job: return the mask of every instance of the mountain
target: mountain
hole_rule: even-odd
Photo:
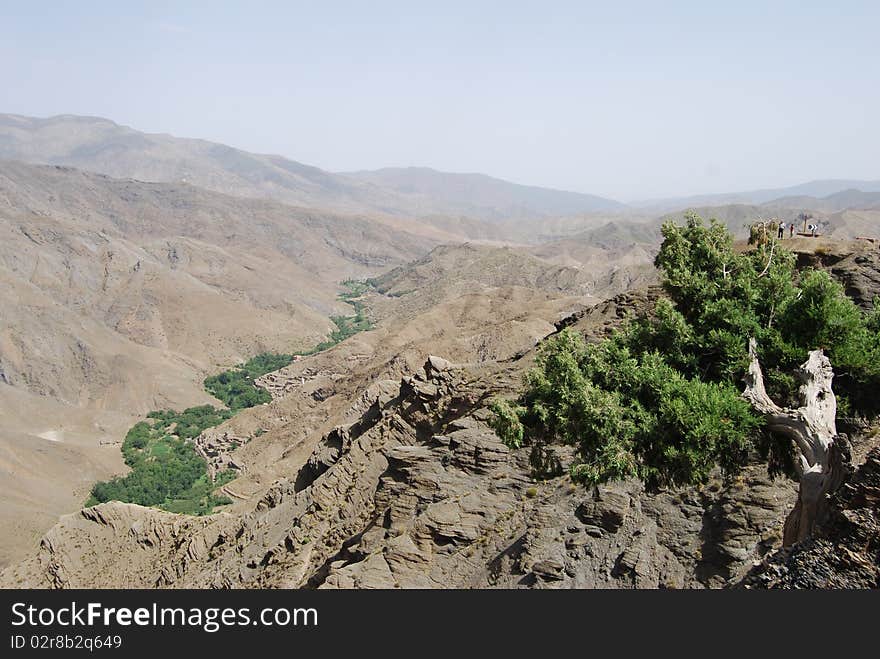
[[[449,173],[423,167],[406,167],[353,172],[346,174],[351,178],[387,189],[421,202],[421,214],[437,213],[447,215],[462,215],[495,221],[526,218],[530,219],[597,212],[622,210],[626,206],[613,200],[591,195],[516,184],[478,173]]]
[[[0,158],[36,163],[66,165],[119,178],[130,178],[145,181],[187,183],[207,189],[239,196],[269,198],[296,205],[348,211],[361,211],[394,206],[395,198],[371,186],[275,155],[253,154],[221,144],[203,140],[180,138],[165,134],[143,133],[102,118],[70,115],[62,115],[44,119],[5,114],[0,116]]]
[[[630,278],[604,273],[619,270],[626,247],[572,249],[569,262],[559,263],[552,249],[540,255],[540,246],[504,247],[470,243],[459,231],[487,231],[492,226],[475,220],[438,224],[385,215],[349,214],[291,206],[277,201],[227,195],[179,182],[150,182],[112,177],[67,166],[0,161],[0,366],[0,495],[7,503],[0,516],[0,565],[34,544],[59,515],[79,508],[93,483],[124,471],[118,444],[128,428],[149,410],[215,403],[204,391],[201,380],[264,351],[289,352],[313,347],[335,329],[330,317],[351,312],[337,297],[342,280],[372,278],[388,292],[374,296],[370,313],[378,328],[345,342],[332,356],[316,356],[303,362],[325,364],[317,372],[350,374],[338,365],[364,363],[366,381],[400,375],[419,365],[428,350],[442,348],[451,358],[465,360],[508,358],[532,346],[562,315],[620,290]],[[265,461],[254,476],[260,483],[276,469]],[[324,397],[334,383],[332,377],[316,386]],[[650,266],[646,255],[642,263],[623,266],[627,271]],[[593,237],[570,238],[571,246]],[[524,221],[514,231],[527,233]]]
[[[31,163],[66,165],[119,178],[131,178],[144,181],[185,183],[235,196],[275,199],[288,204],[339,211],[406,216],[454,215],[493,221],[510,218],[536,218],[622,208],[619,203],[593,196],[514,184],[478,174],[448,174],[425,169],[379,170],[348,175],[332,173],[276,155],[255,154],[210,141],[144,133],[102,118],[70,115],[40,118],[0,114],[0,159],[19,160]]]
[[[446,289],[433,308],[389,322],[272,374],[273,406],[247,409],[219,429],[242,443],[235,453],[243,474],[224,489],[236,500],[221,513],[203,517],[182,516],[134,505],[111,502],[64,516],[27,559],[1,573],[0,586],[15,587],[484,588],[733,588],[758,570],[777,575],[764,560],[778,545],[783,522],[797,493],[794,481],[769,475],[765,462],[752,462],[734,476],[715,471],[700,486],[648,488],[633,478],[585,488],[573,483],[566,470],[537,480],[532,477],[532,447],[507,448],[490,426],[492,400],[516,395],[543,339],[533,340],[536,330],[551,335],[563,325],[593,341],[607,336],[631,315],[651,311],[659,296],[658,288],[632,291],[565,317],[553,326],[540,318],[559,306],[519,285],[503,286],[468,263],[506,263],[511,252],[467,248],[442,249],[377,279],[379,290],[365,294],[365,304],[398,304],[423,292],[404,290],[413,283],[432,281],[431,296]],[[876,436],[860,432],[852,437],[856,488],[844,509],[864,513],[857,517],[837,516],[860,563],[847,562],[845,569],[860,569],[876,561],[858,529],[876,530],[869,512],[876,489]],[[838,242],[834,254],[819,249],[814,256],[834,264],[834,275],[859,276],[876,288],[878,263],[872,245]],[[833,552],[833,536],[811,564],[811,575],[822,577],[822,558]],[[455,289],[461,274],[479,283],[474,293],[462,295]],[[566,463],[572,458],[571,447],[553,445],[551,457]],[[531,261],[526,285],[552,272]]]
[[[819,225],[826,233],[840,239],[866,237],[880,242],[880,206],[873,209],[864,210],[854,209],[848,209],[831,214],[824,220],[820,220]]]
[[[17,160],[0,161],[0,494],[0,586],[93,587],[723,587],[735,584],[778,544],[780,528],[796,492],[792,481],[770,477],[763,461],[734,476],[713,472],[702,487],[647,488],[633,479],[583,489],[569,475],[573,447],[554,443],[509,448],[492,429],[492,401],[516,396],[544,341],[565,326],[597,341],[638,312],[651,313],[660,293],[652,263],[660,241],[660,213],[624,209],[582,210],[584,201],[477,176],[402,170],[383,183],[360,179],[376,173],[335,174],[195,140],[141,134],[100,119],[61,117],[43,121],[6,116],[0,147]],[[290,352],[315,346],[335,330],[348,337],[256,377],[267,398],[191,438],[213,475],[226,468],[216,512],[200,517],[111,501],[80,510],[94,482],[127,472],[119,447],[128,429],[149,410],[219,402],[204,391],[203,379],[264,351]],[[814,212],[826,238],[786,241],[801,263],[828,269],[859,304],[868,309],[880,284],[877,245],[838,238],[874,232],[880,210],[849,208]],[[757,216],[797,217],[800,201],[776,208],[772,205],[734,204],[699,209],[740,231]],[[868,193],[844,191],[828,207],[869,201]],[[338,320],[354,306],[358,333],[347,334]],[[146,178],[168,176],[173,180],[144,182],[121,173],[140,167]],[[534,478],[538,464],[563,466],[547,478]],[[73,159],[81,166],[25,163],[42,159]],[[854,433],[854,456],[863,453],[862,432]],[[530,216],[542,208],[559,214],[536,221]],[[100,164],[116,176],[90,170]]]
[[[738,192],[709,194],[650,200],[632,203],[634,207],[653,210],[658,212],[669,211],[676,209],[737,204],[748,205],[759,205],[785,198],[801,197],[822,198],[849,190],[856,190],[864,192],[880,192],[880,180],[822,179],[787,187],[762,189]]]
[[[867,192],[857,189],[846,189],[821,198],[806,196],[792,196],[775,199],[762,205],[769,208],[804,208],[813,209],[825,212],[833,212],[851,209],[858,209],[867,210],[880,208],[880,191]]]

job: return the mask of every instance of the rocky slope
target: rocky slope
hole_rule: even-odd
[[[638,483],[619,483],[587,491],[562,476],[535,484],[529,477],[527,450],[510,452],[486,425],[488,401],[497,394],[509,395],[518,389],[521,372],[532,362],[531,352],[511,360],[457,366],[433,357],[415,374],[398,380],[377,380],[351,409],[351,421],[322,434],[307,452],[292,445],[288,451],[301,455],[283,477],[227,512],[198,520],[112,503],[65,517],[45,538],[37,555],[3,574],[6,585],[166,587],[202,586],[263,587],[477,587],[481,586],[584,587],[718,587],[742,576],[753,562],[774,545],[795,488],[790,482],[769,480],[763,467],[749,468],[738,480],[715,480],[705,488],[646,492]],[[628,295],[596,307],[572,322],[589,336],[602,336],[635,306],[649,304],[652,296]]]
[[[583,262],[561,264],[528,255],[527,249],[480,245],[443,247],[425,260],[413,262],[441,242],[459,243],[458,226],[444,228],[399,218],[339,214],[220,194],[179,183],[153,183],[113,178],[66,167],[0,162],[0,375],[0,493],[9,503],[0,514],[0,530],[16,529],[16,533],[0,533],[0,567],[38,539],[58,515],[78,508],[92,483],[124,470],[117,446],[130,424],[149,410],[212,402],[200,385],[204,377],[267,350],[286,352],[313,347],[334,328],[329,316],[351,312],[337,297],[342,279],[368,277],[395,269],[396,288],[372,300],[372,313],[386,344],[380,361],[395,378],[420,366],[429,338],[458,360],[506,358],[546,334],[561,315],[623,288],[629,279],[618,277],[617,252],[596,247]],[[406,287],[422,289],[418,296],[404,295]],[[355,364],[372,358],[354,354]],[[365,345],[360,339],[345,350]]]
[[[874,308],[874,300],[880,293],[880,242],[862,241],[844,241],[822,238],[817,239],[798,239],[788,242],[787,246],[797,255],[799,267],[811,267],[827,269],[844,287],[846,294],[865,310]]]
[[[875,446],[848,481],[832,496],[830,509],[825,519],[821,520],[813,537],[789,550],[774,553],[753,569],[744,581],[745,587],[760,588],[880,588],[880,446],[880,438],[874,437],[871,444]]]
[[[499,257],[466,248],[450,262],[421,262],[388,278],[389,291],[409,277],[433,279],[440,294],[427,307],[394,314],[392,307],[406,299],[375,292],[369,306],[389,310],[374,330],[359,334],[324,353],[306,358],[262,379],[275,396],[271,404],[243,412],[210,433],[211,450],[223,460],[233,460],[241,475],[223,489],[235,502],[220,513],[203,518],[190,518],[114,502],[66,516],[46,534],[33,556],[3,572],[0,585],[52,587],[515,587],[692,588],[733,586],[748,582],[760,567],[777,563],[783,521],[794,500],[796,485],[787,479],[772,479],[759,461],[729,479],[716,474],[705,486],[648,491],[638,482],[624,481],[586,490],[562,474],[539,482],[531,478],[529,449],[508,450],[487,424],[491,399],[518,393],[523,373],[533,364],[535,342],[564,326],[573,328],[598,341],[631,314],[650,310],[659,295],[657,288],[632,291],[569,315],[562,314],[566,301],[520,285],[500,286],[490,277],[470,295],[450,294],[467,259]],[[818,265],[873,282],[877,263],[866,244],[841,244],[833,251],[800,251]],[[874,514],[871,453],[865,466],[839,496],[844,518]],[[854,532],[850,541],[839,519],[821,556],[807,559],[812,566],[841,555],[834,542],[863,548],[861,561],[872,561],[870,533]],[[562,446],[552,456],[564,468],[572,455]],[[855,444],[866,448],[877,439],[859,437]],[[872,574],[861,569],[851,584]],[[502,344],[489,331],[508,337]]]

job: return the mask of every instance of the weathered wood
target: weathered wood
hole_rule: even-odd
[[[808,538],[825,504],[827,494],[838,486],[842,473],[838,451],[833,450],[836,436],[836,399],[832,390],[833,368],[821,349],[811,351],[806,362],[798,369],[802,384],[799,390],[804,404],[796,409],[779,407],[766,392],[755,340],[751,339],[749,345],[750,365],[745,380],[746,386],[742,396],[759,412],[764,415],[768,430],[791,439],[797,450],[796,468],[800,480],[799,499],[786,521],[783,540],[785,547]]]

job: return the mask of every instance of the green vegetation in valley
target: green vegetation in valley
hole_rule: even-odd
[[[167,434],[171,431],[181,439],[192,439],[198,436],[203,430],[215,426],[232,417],[234,411],[230,410],[218,409],[210,405],[204,405],[188,408],[182,412],[171,410],[155,411],[148,413],[147,418],[154,420],[154,428],[160,432]]]
[[[255,384],[255,379],[265,374],[287,366],[293,361],[294,356],[289,354],[261,353],[240,366],[209,377],[204,380],[204,386],[207,392],[225,403],[229,409],[236,411],[272,401],[271,396],[266,390],[259,387]]]
[[[332,331],[328,339],[318,344],[309,350],[298,354],[305,356],[319,353],[333,347],[358,332],[370,330],[374,327],[366,314],[365,306],[358,298],[373,288],[370,280],[360,281],[348,279],[341,283],[347,289],[339,295],[339,299],[352,306],[356,314],[352,316],[330,316],[331,321],[336,325],[336,329]]]
[[[228,498],[215,496],[215,490],[235,477],[232,471],[220,472],[212,482],[208,475],[206,462],[195,450],[190,440],[199,436],[205,429],[219,425],[241,410],[271,401],[271,394],[254,383],[261,376],[289,365],[295,359],[293,354],[267,353],[259,354],[241,365],[204,379],[205,390],[223,402],[228,408],[220,409],[207,405],[189,408],[180,412],[172,410],[152,411],[147,416],[147,420],[136,423],[128,432],[122,446],[124,461],[132,469],[127,475],[94,484],[86,507],[113,500],[161,508],[171,512],[199,515],[210,513],[215,506],[231,503]],[[327,339],[302,355],[310,355],[326,350],[354,334],[372,328],[363,304],[358,298],[372,288],[368,283],[348,280],[342,283],[346,289],[339,297],[354,308],[355,316],[331,316],[336,328]],[[260,428],[253,436],[259,436],[266,431]]]
[[[232,502],[226,498],[213,495],[216,488],[232,479],[225,472],[212,482],[208,476],[205,460],[197,454],[188,439],[194,438],[207,428],[215,426],[232,416],[233,412],[204,405],[178,412],[171,410],[151,412],[146,421],[137,422],[128,432],[122,444],[123,461],[132,469],[127,475],[94,484],[87,506],[113,500],[157,507],[170,511],[192,514],[207,514],[216,506]]]
[[[368,279],[363,281],[351,279],[349,279],[342,282],[342,286],[348,289],[339,295],[340,298],[344,300],[350,300],[354,298],[360,297],[374,289],[373,279]]]
[[[588,344],[578,332],[566,328],[540,347],[535,366],[525,377],[525,392],[518,401],[495,401],[494,429],[511,448],[527,444],[539,459],[548,443],[563,442],[577,446],[579,459],[571,469],[572,477],[588,484],[634,476],[651,485],[704,483],[715,465],[730,473],[742,464],[750,450],[756,449],[768,459],[772,471],[792,473],[792,445],[761,431],[763,421],[740,395],[743,377],[748,367],[748,340],[756,338],[769,394],[782,404],[799,406],[795,371],[812,349],[823,347],[836,371],[835,387],[840,413],[873,416],[880,410],[880,304],[865,314],[845,295],[841,286],[822,270],[796,270],[794,255],[772,241],[744,254],[734,249],[732,235],[714,219],[708,225],[691,213],[683,227],[670,222],[663,226],[664,241],[656,260],[666,295],[651,313],[632,319],[603,342]]]
[[[282,368],[290,364],[296,358],[294,354],[261,353],[240,366],[206,378],[204,384],[206,391],[225,403],[230,409],[235,411],[271,401],[271,396],[267,391],[255,385],[255,380],[265,374]],[[366,282],[349,279],[341,283],[346,290],[339,295],[339,299],[352,306],[355,311],[353,316],[334,315],[330,318],[336,327],[331,333],[328,339],[308,350],[295,354],[303,356],[312,355],[328,349],[359,332],[368,330],[374,327],[367,316],[364,304],[358,299],[373,287]]]

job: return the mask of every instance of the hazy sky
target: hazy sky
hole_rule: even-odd
[[[40,116],[66,113],[100,115],[141,130],[210,139],[253,151],[276,153],[334,171],[420,164],[450,171],[477,171],[520,182],[630,199],[789,185],[815,178],[880,178],[880,2],[553,2],[417,2],[160,2],[0,2],[0,111]]]

